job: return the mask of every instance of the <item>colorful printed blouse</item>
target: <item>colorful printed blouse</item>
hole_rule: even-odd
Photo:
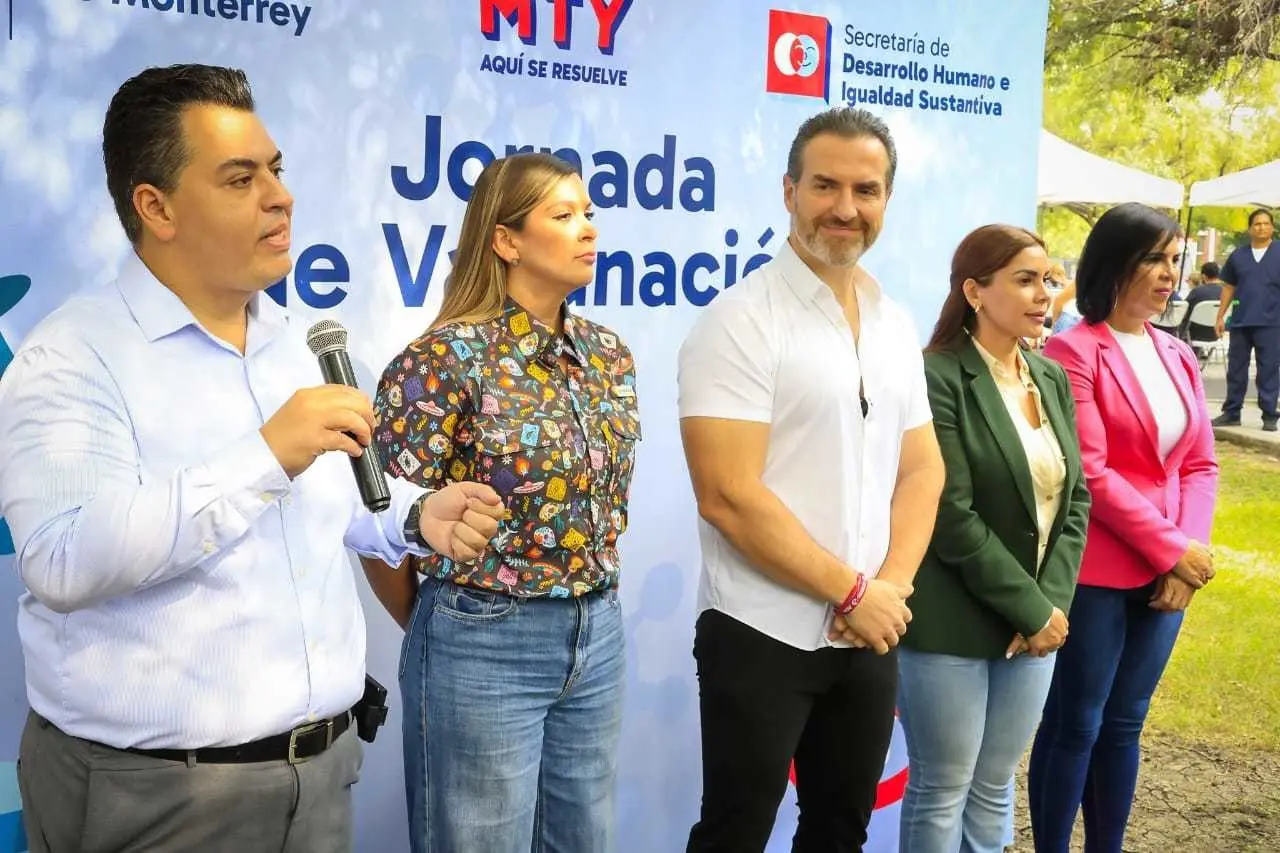
[[[484,323],[457,323],[431,330],[410,344],[383,372],[375,404],[375,437],[388,473],[431,488],[466,480],[490,484],[506,502],[508,515],[493,543],[473,564],[456,563],[439,555],[416,560],[418,571],[439,578],[522,597],[572,597],[617,586],[620,565],[616,544],[627,525],[627,504],[640,428],[633,362],[630,352],[615,334],[566,310],[562,335],[557,335],[509,298],[500,317]]]

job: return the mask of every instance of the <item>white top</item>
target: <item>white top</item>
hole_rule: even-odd
[[[1260,263],[1269,246],[1265,247],[1251,247],[1252,254],[1256,262]]]
[[[363,692],[366,633],[353,573],[343,545],[396,564],[408,550],[401,529],[411,503],[425,492],[403,481],[391,480],[392,507],[375,516],[363,508],[346,454],[328,453],[290,482],[258,431],[297,389],[323,383],[316,359],[307,348],[304,328],[261,293],[251,303],[245,354],[208,334],[180,301],[131,254],[115,284],[70,299],[33,329],[0,381],[0,510],[12,528],[16,568],[27,590],[17,602],[29,705],[67,734],[119,747],[195,749],[248,742],[350,709]]]
[[[858,345],[833,292],[809,270],[788,244],[768,263],[719,296],[701,315],[679,353],[679,417],[710,417],[772,424],[762,482],[788,507],[818,544],[856,569],[874,577],[888,551],[891,501],[896,483],[903,432],[931,422],[920,344],[910,314],[884,296],[878,282],[858,286],[861,333]],[[749,564],[715,528],[699,520],[703,568],[698,609],[715,608],[777,640],[807,651],[833,644],[826,637],[833,607],[770,579]],[[859,400],[861,381],[870,410],[864,421]]]
[[[1018,374],[1014,375],[974,338],[973,343],[989,369],[1019,436],[1028,462],[1036,503],[1038,538],[1037,568],[1042,564],[1054,522],[1059,511],[1066,477],[1066,468],[1063,453],[1043,403],[1042,395],[1031,376],[1025,359],[1020,351],[1015,350],[1018,363]],[[1033,427],[1024,412],[1022,403],[1029,392],[1038,413],[1039,427]]]
[[[1160,356],[1150,335],[1125,333],[1109,327],[1135,373],[1151,408],[1157,428],[1159,453],[1162,462],[1182,437],[1188,425],[1188,415],[1184,401]]]

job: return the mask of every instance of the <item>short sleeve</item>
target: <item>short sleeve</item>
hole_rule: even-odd
[[[679,418],[706,417],[769,423],[772,419],[776,352],[771,331],[760,307],[747,299],[722,297],[706,310],[696,323],[679,351],[678,362]]]
[[[1236,267],[1236,259],[1238,255],[1238,251],[1233,251],[1220,271],[1220,279],[1228,285],[1234,287],[1236,286],[1238,279],[1238,273]]]
[[[904,329],[903,339],[907,344],[907,351],[904,355],[904,361],[909,371],[909,394],[904,422],[904,432],[924,426],[933,420],[922,350],[918,343],[917,327],[908,312],[902,311]]]

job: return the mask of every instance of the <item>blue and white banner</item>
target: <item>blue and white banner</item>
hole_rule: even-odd
[[[237,66],[250,73],[262,118],[285,155],[295,207],[295,269],[270,294],[309,321],[330,315],[348,327],[358,368],[369,389],[386,361],[429,324],[436,312],[465,201],[484,162],[515,150],[548,149],[580,165],[596,208],[600,237],[597,281],[578,295],[578,311],[619,331],[636,355],[644,421],[629,531],[622,541],[629,677],[620,769],[620,849],[626,853],[680,850],[700,807],[699,728],[691,646],[698,567],[694,506],[680,448],[675,405],[675,352],[701,307],[778,251],[789,229],[781,191],[787,151],[799,123],[830,104],[864,105],[887,118],[899,147],[899,170],[883,233],[864,262],[928,331],[945,292],[951,251],[969,229],[994,220],[1033,226],[1047,0],[906,0],[896,3],[744,0],[5,0],[9,25],[0,42],[0,368],[36,322],[75,290],[109,283],[128,247],[105,188],[99,141],[104,110],[118,84],[146,66],[196,61]],[[23,850],[12,767],[25,708],[14,604],[19,592],[7,530],[0,529],[0,647],[8,651],[0,675],[0,796],[0,852]],[[357,851],[407,850],[396,707],[388,727],[369,750],[357,795]],[[896,851],[896,822],[907,760],[899,733],[888,761],[869,851]],[[394,686],[400,633],[366,591],[372,674]],[[772,850],[788,850],[795,812],[790,796],[780,814]]]

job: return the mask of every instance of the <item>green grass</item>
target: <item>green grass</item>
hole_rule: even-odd
[[[1218,576],[1197,595],[1188,610],[1178,645],[1153,701],[1148,728],[1222,746],[1250,749],[1280,750],[1280,650],[1275,639],[1280,628],[1280,460],[1220,442],[1217,446],[1221,475],[1213,538]]]

